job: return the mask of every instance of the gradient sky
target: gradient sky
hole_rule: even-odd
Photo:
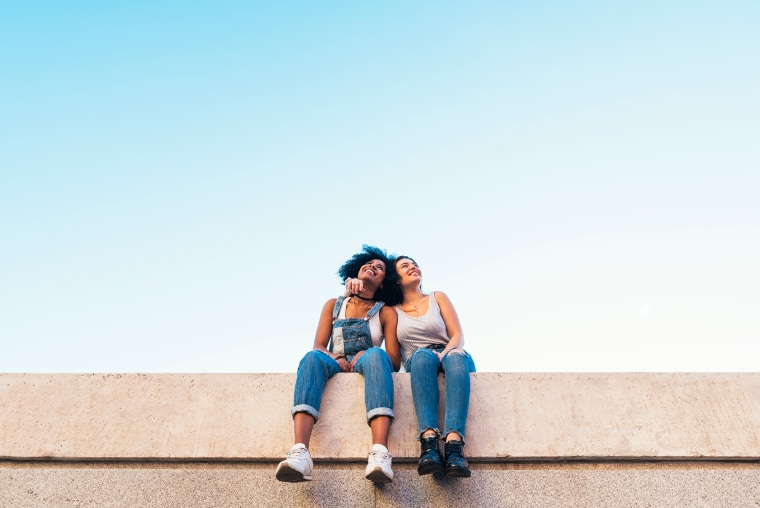
[[[301,354],[310,349],[322,303],[343,290],[335,271],[365,243],[415,257],[423,269],[425,291],[445,290],[458,311],[479,371],[756,371],[760,348],[760,3],[754,1],[692,2],[235,2],[15,2],[4,5],[0,25],[0,372],[295,372]]]

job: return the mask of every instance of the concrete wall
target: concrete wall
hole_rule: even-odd
[[[377,486],[363,479],[363,469],[371,443],[363,407],[363,379],[356,374],[338,374],[329,384],[323,400],[323,415],[316,427],[310,448],[316,463],[314,482],[286,485],[274,480],[274,468],[292,443],[291,403],[294,374],[60,374],[54,375],[0,374],[0,506],[596,506],[758,506],[760,497],[760,374],[634,373],[602,374],[533,374],[473,373],[466,452],[474,470],[471,479],[419,478],[415,472],[418,447],[408,374],[395,374],[397,417],[392,427],[390,443],[396,477],[391,485]]]

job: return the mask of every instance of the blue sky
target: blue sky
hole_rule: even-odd
[[[760,185],[760,5],[756,2],[380,2],[176,2],[112,4],[99,2],[17,2],[5,6],[0,21],[0,261],[0,372],[292,372],[312,341],[322,303],[342,290],[335,270],[365,243],[415,257],[423,267],[425,290],[445,290],[460,313],[467,344],[480,371],[753,371],[760,348],[760,205],[757,196]]]

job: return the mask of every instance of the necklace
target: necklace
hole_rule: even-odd
[[[355,307],[359,308],[360,307],[366,309],[372,306],[375,303],[371,300],[359,298],[360,299],[350,298],[350,303],[352,303]],[[356,295],[351,295],[354,296]]]
[[[369,301],[361,301],[364,299],[357,299],[351,298],[349,301],[352,305],[354,309],[354,312],[358,314],[356,317],[361,317],[368,313],[372,306],[373,302]]]
[[[354,293],[352,293],[351,296],[353,296],[365,301],[374,301],[374,298],[366,298]]]
[[[408,306],[414,308],[411,310],[404,310],[402,306],[402,310],[405,312],[413,312],[418,315],[419,315],[419,307],[422,302],[426,297],[428,295],[424,295],[418,300],[416,305],[411,303],[412,302],[406,302],[401,305],[406,306]]]

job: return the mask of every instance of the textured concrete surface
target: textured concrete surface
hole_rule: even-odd
[[[760,374],[635,374],[533,374],[473,373],[467,450],[473,472],[472,479],[420,477],[415,473],[418,447],[408,374],[395,375],[397,419],[392,427],[390,444],[396,476],[392,484],[377,486],[363,479],[370,437],[363,410],[363,380],[359,375],[341,374],[330,381],[323,402],[324,415],[316,427],[311,446],[316,464],[313,482],[289,485],[274,480],[274,468],[292,442],[291,402],[294,374],[188,374],[184,375],[96,374],[31,375],[0,373],[0,507],[267,507],[271,506],[432,507],[760,507]]]
[[[274,464],[71,464],[0,462],[0,507],[97,507],[101,508],[118,507],[184,508],[189,507],[375,507],[528,507],[532,508],[575,507],[603,508],[648,507],[757,507],[760,503],[760,463],[717,464],[693,463],[516,464],[512,463],[474,465],[472,479],[418,477],[413,464],[396,465],[394,483],[376,487],[362,478],[364,464],[354,463],[323,464],[316,468],[314,481],[300,484],[284,484],[274,480]]]
[[[535,373],[472,373],[472,393],[468,424],[467,455],[475,462],[512,460],[573,459],[752,459],[760,458],[760,373],[617,373],[613,374]],[[0,374],[0,459],[111,460],[180,460],[279,461],[292,443],[291,403],[295,374]],[[323,416],[315,428],[311,449],[316,461],[364,461],[370,446],[370,432],[366,424],[363,401],[363,378],[357,374],[338,374],[328,384],[323,401]],[[418,447],[408,374],[395,374],[397,417],[391,429],[390,447],[396,461],[416,460]]]

